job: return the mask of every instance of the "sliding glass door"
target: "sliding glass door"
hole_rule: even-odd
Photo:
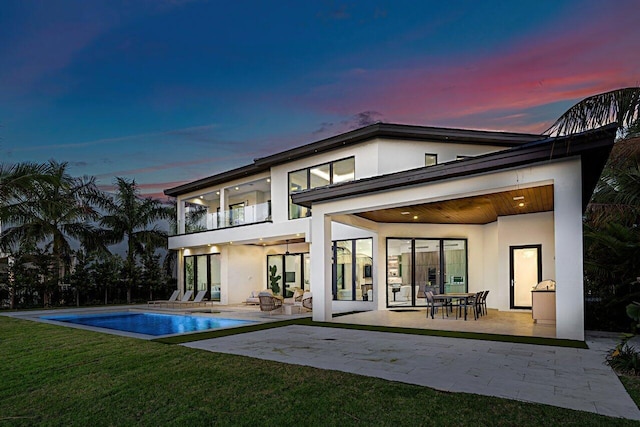
[[[297,253],[293,254],[289,254],[267,255],[267,280],[268,288],[272,290],[275,295],[281,295],[285,297],[290,297],[293,293],[295,287],[304,290],[309,290],[310,264],[309,253]]]
[[[373,276],[372,272],[373,264],[373,259],[372,255],[373,249],[371,237],[362,239],[354,239],[335,241],[333,243],[333,257],[334,259],[332,276],[333,299],[345,301],[367,301],[372,300],[373,294]]]
[[[407,238],[387,238],[387,307],[418,306],[426,306],[426,292],[430,291],[434,293],[466,292],[468,288],[467,279],[467,243],[465,239]]]
[[[220,301],[220,254],[208,254],[204,255],[184,256],[184,291],[193,291],[195,296],[199,291],[207,291],[207,297],[211,300]]]

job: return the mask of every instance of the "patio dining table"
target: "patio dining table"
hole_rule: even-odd
[[[433,295],[434,300],[440,300],[444,302],[450,302],[454,300],[459,300],[464,306],[464,320],[467,321],[467,312],[466,307],[468,304],[469,298],[473,297],[477,294],[473,293],[447,293],[443,294],[437,294]]]

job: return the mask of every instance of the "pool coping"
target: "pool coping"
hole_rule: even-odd
[[[251,316],[231,318],[231,320],[243,320],[255,322],[255,325],[241,325],[221,328],[162,335],[151,335],[119,330],[79,324],[42,318],[41,316],[72,315],[78,315],[89,314],[93,315],[128,312],[137,313],[148,313],[170,315],[213,317],[229,318],[224,316],[225,311],[216,311],[215,313],[189,310],[190,311],[170,312],[151,309],[145,305],[136,305],[133,306],[99,307],[85,308],[76,308],[49,310],[41,310],[0,313],[0,315],[54,325],[114,335],[151,341],[152,340],[171,338],[217,330],[223,330],[234,329],[266,323],[270,323],[277,322],[278,319],[274,319],[256,318]],[[222,314],[223,316],[213,316],[213,314]],[[241,312],[232,312],[236,315],[241,314]],[[227,310],[227,314],[232,313]]]

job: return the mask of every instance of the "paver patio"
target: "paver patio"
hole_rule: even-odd
[[[390,333],[296,325],[183,344],[192,348],[252,357],[325,369],[336,370],[429,387],[443,391],[472,393],[551,405],[596,413],[609,416],[640,420],[640,411],[628,394],[615,374],[604,362],[606,351],[615,346],[615,339],[601,335],[587,338],[588,349],[582,349]]]

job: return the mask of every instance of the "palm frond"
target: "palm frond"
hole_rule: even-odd
[[[548,129],[543,133],[555,136],[568,135],[594,129],[613,123],[617,123],[619,127],[629,127],[635,124],[640,118],[640,87],[628,87],[591,96],[577,103],[568,110]]]

